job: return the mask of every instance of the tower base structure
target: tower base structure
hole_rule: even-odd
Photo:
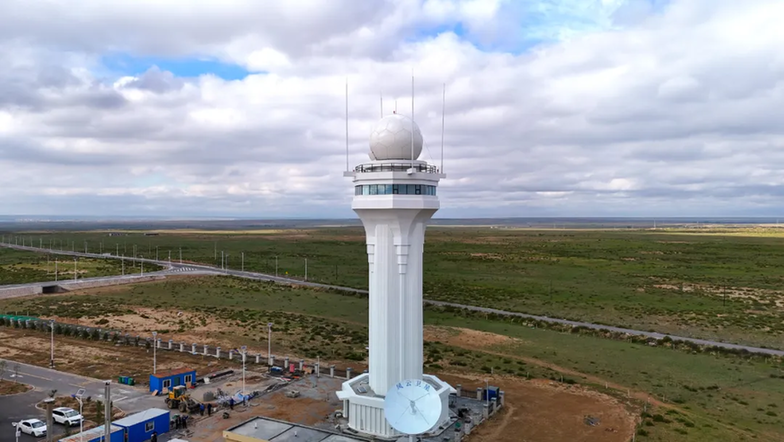
[[[350,428],[364,434],[371,435],[378,439],[395,440],[404,434],[391,427],[385,418],[384,409],[385,392],[375,392],[371,389],[369,374],[365,373],[343,383],[341,390],[337,392],[338,398],[343,401],[343,415],[347,420]],[[449,395],[457,391],[447,383],[432,375],[425,374],[422,379],[436,389],[442,402],[442,411],[438,422],[427,435],[436,435],[441,433],[451,422],[449,403]]]

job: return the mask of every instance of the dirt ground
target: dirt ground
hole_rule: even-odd
[[[2,379],[0,379],[0,396],[17,394],[25,392],[31,389],[29,385]]]
[[[57,369],[68,372],[101,379],[114,379],[121,375],[134,377],[138,383],[146,384],[152,371],[153,359],[153,351],[142,347],[116,346],[110,343],[57,336],[55,340],[55,362]],[[40,366],[48,366],[50,344],[48,334],[37,331],[7,328],[2,328],[0,332],[0,355],[17,361]],[[227,360],[219,360],[209,356],[196,356],[161,350],[157,355],[157,370],[166,370],[187,367],[196,369],[197,373],[204,374],[226,368],[237,368]]]
[[[523,380],[516,377],[489,377],[490,384],[501,388],[505,393],[506,406],[504,410],[473,432],[468,439],[469,442],[524,442],[528,441],[547,442],[626,442],[631,439],[636,421],[636,414],[629,410],[628,406],[609,396],[574,385],[567,385],[545,380]],[[483,386],[485,377],[461,375],[439,374],[439,377],[452,385],[461,384],[463,388],[471,390]],[[586,415],[599,419],[599,424],[595,426],[585,424]]]

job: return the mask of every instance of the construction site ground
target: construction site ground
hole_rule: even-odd
[[[487,442],[547,441],[624,442],[631,439],[637,414],[629,404],[625,404],[614,398],[579,386],[571,386],[544,380],[525,380],[518,377],[489,376],[490,384],[500,386],[506,393],[506,409],[492,418],[489,425],[483,425],[473,432],[469,440]],[[317,380],[310,378],[296,382],[289,387],[297,389],[301,395],[296,398],[285,397],[285,388],[253,400],[248,409],[239,404],[226,420],[220,412],[206,419],[196,415],[188,431],[187,441],[220,441],[222,431],[254,416],[263,416],[326,428],[331,426],[326,416],[341,406],[334,393],[342,380],[323,376]],[[97,378],[116,378],[121,375],[134,377],[145,384],[152,369],[152,350],[140,347],[116,346],[110,343],[57,336],[55,357],[59,370]],[[49,335],[38,331],[2,327],[0,331],[0,352],[5,358],[46,367],[49,359]],[[158,370],[186,367],[196,368],[200,375],[226,368],[238,369],[241,365],[236,361],[219,360],[209,356],[196,356],[185,353],[160,351],[157,355]],[[454,385],[461,383],[466,390],[482,386],[488,376],[465,373],[437,373],[440,377]],[[204,390],[220,388],[232,393],[241,387],[236,376],[196,389],[194,398],[201,399]],[[262,390],[275,381],[251,373],[246,376],[247,391]],[[594,417],[599,423],[594,426],[586,424],[586,416]],[[360,364],[354,362],[341,365],[355,367],[358,373]],[[259,370],[260,366],[250,366],[248,370]],[[224,348],[231,348],[231,343],[226,342]]]

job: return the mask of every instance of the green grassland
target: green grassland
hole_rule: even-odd
[[[629,230],[540,230],[430,227],[425,244],[424,290],[426,298],[689,336],[775,348],[784,348],[784,236],[779,229]],[[308,280],[360,288],[367,287],[367,261],[362,228],[332,228],[328,229],[240,231],[211,233],[204,231],[160,231],[158,236],[144,236],[142,232],[127,232],[127,236],[110,237],[104,232],[82,232],[33,235],[56,245],[87,242],[90,250],[118,251],[130,257],[136,244],[137,253],[152,258],[157,252],[160,259],[179,260],[181,249],[183,260],[219,265],[223,250],[230,268],[244,269],[274,274],[277,266],[278,274],[304,279],[307,258]]]
[[[59,280],[74,280],[74,257],[33,252],[4,248],[0,248],[0,285],[51,281],[55,281],[55,269]],[[76,265],[76,272],[79,279],[104,276],[118,275],[122,273],[121,263],[113,259],[99,259],[78,257]],[[161,268],[150,264],[145,270],[154,271]],[[131,263],[126,263],[126,273],[132,272],[133,268]]]
[[[692,354],[682,351],[534,328],[526,324],[488,320],[475,313],[463,315],[428,308],[425,313],[426,324],[474,329],[511,337],[516,340],[482,349],[466,348],[436,341],[425,344],[427,370],[452,369],[550,379],[581,383],[614,395],[625,396],[625,390],[646,392],[668,405],[648,410],[638,440],[681,441],[754,440],[775,441],[784,439],[784,365],[775,359],[747,358],[706,354]],[[367,342],[367,301],[364,296],[289,288],[284,286],[225,277],[205,277],[188,280],[174,280],[114,288],[93,296],[69,295],[0,301],[0,311],[24,311],[31,315],[45,317],[49,315],[77,318],[133,314],[135,306],[169,310],[173,307],[198,314],[196,321],[205,323],[217,318],[243,326],[244,336],[219,336],[233,342],[240,341],[256,347],[264,345],[267,320],[276,323],[276,341],[282,340],[291,351],[309,358],[317,356],[359,361],[364,358],[364,348]],[[179,323],[170,331],[186,331],[197,324]],[[623,386],[620,390],[606,391],[603,382]]]

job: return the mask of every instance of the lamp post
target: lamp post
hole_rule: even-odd
[[[241,346],[242,362],[242,391],[243,397],[245,394],[245,370],[246,356],[247,346],[242,345],[244,346]]]
[[[153,337],[153,341],[154,359],[153,364],[154,362],[153,369],[153,374],[157,374],[157,331],[153,331],[152,333]]]
[[[77,400],[79,404],[79,412],[82,417],[80,420],[80,442],[84,442],[83,425],[83,406],[82,397],[86,390],[84,389],[79,389],[76,394],[70,395]]]
[[[268,362],[271,366],[272,357],[271,350],[271,332],[273,323],[269,321],[268,326]]]
[[[54,369],[54,329],[55,321],[50,319],[49,323],[51,331],[50,348],[50,368]]]

